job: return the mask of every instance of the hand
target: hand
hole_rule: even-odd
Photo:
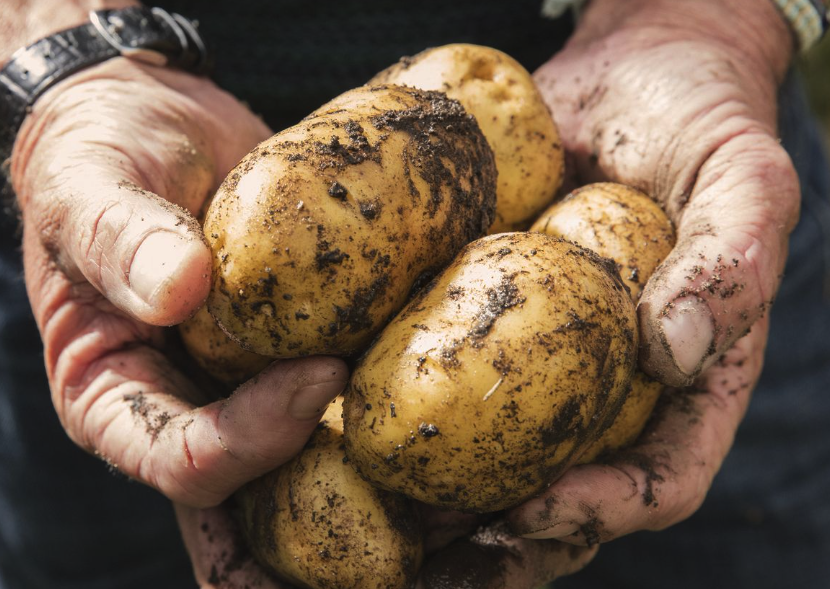
[[[345,387],[346,367],[340,360],[317,358],[277,362],[225,400],[215,402],[175,367],[166,327],[187,319],[203,302],[210,287],[211,255],[195,217],[230,168],[259,141],[269,136],[271,131],[246,108],[205,79],[170,70],[139,65],[126,59],[115,59],[75,75],[47,92],[36,104],[18,137],[10,171],[22,214],[26,284],[45,347],[45,362],[56,410],[70,438],[129,476],[153,487],[180,504],[196,508],[215,507],[242,484],[286,461],[303,446],[329,401]]]
[[[574,573],[586,566],[596,554],[597,547],[579,547],[552,540],[542,541],[524,539],[511,534],[503,520],[494,518],[494,514],[477,515],[443,511],[423,505],[423,520],[426,531],[425,544],[426,557],[416,587],[420,589],[454,589],[460,587],[472,589],[536,589],[560,577]]]
[[[774,298],[786,258],[788,236],[799,214],[799,186],[793,166],[776,139],[776,91],[791,58],[792,37],[772,2],[695,0],[675,3],[669,0],[593,0],[569,46],[536,73],[536,78],[557,119],[579,181],[614,180],[636,186],[662,202],[679,231],[677,247],[647,285],[639,305],[642,369],[670,385],[695,387],[685,391],[670,391],[640,443],[608,464],[573,468],[542,495],[509,514],[512,530],[532,538],[551,538],[591,545],[638,530],[659,530],[686,518],[698,508],[729,449],[761,369],[767,331],[764,316]]]
[[[239,528],[228,510],[223,507],[204,509],[197,509],[177,504],[175,510],[186,548],[191,558],[195,579],[200,589],[291,589],[290,586],[277,580],[268,572],[257,564],[248,550],[240,534]]]

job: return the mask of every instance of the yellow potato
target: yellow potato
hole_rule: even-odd
[[[645,194],[627,186],[610,183],[597,183],[578,189],[558,203],[552,206],[534,224],[531,230],[574,241],[614,261],[617,265],[634,301],[638,301],[643,288],[653,272],[674,247],[675,237],[672,224],[659,206]],[[655,406],[663,389],[663,385],[638,370],[632,380],[632,385],[626,401],[611,427],[584,453],[579,463],[589,463],[602,455],[630,445],[639,437]]]
[[[575,190],[561,201],[551,206],[533,223],[531,230],[574,241],[617,263],[621,276],[631,291],[632,298],[637,302],[648,279],[674,246],[675,238],[673,226],[659,205],[645,194],[633,188],[615,183],[596,183]]]
[[[426,90],[439,90],[460,102],[468,112],[475,116],[494,152],[498,176],[496,219],[488,232],[493,233],[523,229],[552,201],[562,181],[564,166],[564,153],[554,120],[531,76],[523,66],[506,54],[493,48],[467,44],[454,44],[426,50],[412,57],[406,58],[375,76],[369,83],[388,83],[408,85]]]
[[[484,238],[470,244],[442,274],[416,296],[384,330],[354,369],[343,408],[347,455],[362,475],[377,485],[437,506],[472,512],[491,512],[514,506],[540,492],[571,465],[602,433],[622,406],[636,362],[637,334],[634,306],[612,262],[578,246],[537,233],[510,233]]]
[[[303,451],[292,460],[273,472],[249,484],[237,493],[243,531],[257,560],[282,578],[302,588],[319,589],[411,589],[422,560],[422,533],[415,505],[405,498],[375,488],[360,478],[346,462],[342,437],[341,402],[339,398],[327,411],[320,425]]]
[[[243,349],[220,329],[208,312],[204,305],[193,317],[179,326],[179,331],[186,349],[204,371],[231,388],[242,383],[257,374],[272,362],[272,359],[249,352]]]
[[[361,87],[339,96],[296,125],[260,144],[228,175],[207,211],[204,230],[214,254],[214,283],[207,306],[222,328],[245,349],[270,357],[294,357],[316,354],[348,355],[363,349],[394,313],[404,305],[412,288],[444,267],[462,246],[485,232],[492,221],[495,202],[495,167],[491,150],[472,116],[443,94],[393,86]]]
[[[637,440],[649,419],[665,387],[662,383],[637,370],[632,377],[631,388],[621,409],[611,425],[596,442],[589,447],[579,460],[577,464],[586,464],[629,446]]]

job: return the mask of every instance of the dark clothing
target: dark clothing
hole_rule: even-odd
[[[830,436],[825,433],[830,414],[830,338],[821,335],[830,323],[830,304],[824,288],[830,257],[830,173],[796,86],[790,81],[781,96],[784,143],[796,161],[804,192],[803,218],[794,235],[788,273],[773,313],[767,368],[735,446],[702,510],[687,522],[660,534],[637,534],[603,547],[597,560],[583,572],[561,583],[561,587],[752,587],[824,587],[830,574]],[[73,446],[60,427],[50,401],[38,335],[25,296],[13,220],[5,219],[0,234],[0,589],[83,589],[182,588],[195,586],[168,502],[154,491],[108,472],[104,464]],[[219,2],[172,0],[162,6],[200,19],[203,32],[217,50],[216,80],[280,130],[339,93],[360,84],[403,55],[448,42],[472,42],[501,48],[533,69],[554,54],[567,36],[567,22],[540,19],[538,0],[395,3],[377,1],[331,3],[285,2]]]
[[[259,114],[276,130],[290,126],[330,99],[349,89],[362,85],[374,75],[406,55],[412,55],[429,47],[452,43],[475,43],[488,45],[506,52],[532,71],[550,58],[562,45],[570,33],[570,19],[551,20],[540,17],[541,0],[452,0],[423,0],[413,3],[366,0],[342,2],[312,2],[305,0],[238,2],[229,13],[228,2],[196,0],[165,0],[160,4],[169,10],[197,17],[202,31],[213,47],[216,58],[215,79]]]

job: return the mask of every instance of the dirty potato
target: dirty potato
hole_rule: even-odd
[[[446,265],[463,245],[483,234],[494,218],[496,173],[492,153],[474,118],[443,94],[393,86],[355,88],[325,105],[298,124],[261,143],[228,175],[207,211],[204,230],[214,254],[214,285],[208,299],[208,309],[224,330],[244,348],[262,355],[280,358],[320,354],[348,355],[364,348],[388,319],[404,305],[412,289]]]
[[[249,484],[237,493],[243,531],[257,560],[282,578],[302,588],[319,589],[411,589],[422,560],[422,532],[414,504],[405,498],[377,489],[366,482],[346,463],[342,437],[341,402],[339,398],[327,411],[308,444],[300,454],[277,470]]]
[[[560,202],[552,206],[534,223],[532,230],[574,241],[615,262],[635,302],[639,299],[642,289],[657,267],[674,247],[675,237],[672,224],[659,206],[644,193],[623,185],[611,183],[597,183],[576,190]],[[663,385],[638,370],[633,377],[631,390],[619,414],[612,425],[582,456],[580,463],[591,462],[603,454],[612,452],[629,445],[638,438],[653,410],[663,389]]]
[[[243,349],[222,331],[208,312],[204,305],[193,317],[179,326],[179,332],[186,350],[203,370],[227,386],[233,388],[257,374],[272,362],[272,359],[249,352]]]
[[[573,244],[536,233],[511,233],[483,238],[469,245],[444,272],[420,292],[384,330],[354,370],[343,406],[347,455],[361,474],[373,483],[433,505],[470,512],[491,512],[517,505],[541,491],[571,465],[606,429],[624,401],[636,361],[637,333],[634,306],[612,262]]]
[[[533,223],[531,230],[574,241],[616,262],[622,278],[631,291],[632,298],[637,302],[648,279],[674,246],[675,238],[673,226],[659,205],[645,194],[633,188],[618,183],[594,183],[575,190],[559,202],[551,206]]]
[[[406,58],[375,76],[369,83],[388,83],[408,85],[426,90],[439,90],[460,102],[468,112],[475,116],[494,152],[498,176],[496,219],[488,232],[493,233],[523,229],[552,201],[562,181],[564,166],[564,153],[554,120],[531,76],[523,66],[506,54],[493,48],[467,44],[454,44],[426,50],[414,56]]]

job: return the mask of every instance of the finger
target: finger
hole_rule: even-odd
[[[85,278],[122,310],[145,322],[167,326],[184,320],[202,304],[209,289],[211,255],[192,213],[198,212],[216,182],[210,146],[203,129],[197,125],[187,100],[147,80],[144,85],[108,80],[83,80],[88,74],[71,79],[45,96],[21,130],[13,160],[13,177],[24,220],[43,239],[46,250],[73,281]]]
[[[346,369],[342,362],[336,359],[316,358],[278,362],[241,387],[228,399],[194,409],[180,399],[188,384],[182,377],[150,378],[145,375],[174,374],[174,369],[159,352],[145,348],[113,352],[95,362],[92,368],[98,375],[83,384],[80,393],[72,391],[61,412],[67,429],[79,444],[93,451],[123,472],[156,488],[173,500],[192,506],[204,507],[216,505],[245,483],[284,463],[301,449],[314,429],[327,405],[345,387]]]
[[[799,189],[798,180],[789,157],[776,141],[763,131],[741,133],[720,145],[701,167],[689,201],[679,218],[677,246],[645,287],[638,310],[642,336],[640,362],[644,371],[672,386],[687,386],[716,361],[768,310],[774,298],[786,260],[788,237],[798,217]]]
[[[254,561],[247,549],[241,536],[240,532],[229,511],[222,507],[201,510],[176,504],[175,510],[186,548],[192,561],[195,578],[201,589],[288,589],[288,586],[277,581]]]
[[[183,321],[202,305],[210,289],[212,257],[198,223],[187,211],[117,176],[115,171],[92,166],[81,168],[80,175],[64,180],[60,188],[32,199],[24,212],[24,223],[30,226],[28,230],[41,237],[43,248],[72,281],[86,280],[121,310],[141,321],[155,325],[171,325]]]
[[[535,539],[552,538],[583,545],[595,545],[638,530],[660,530],[685,519],[699,507],[732,443],[736,429],[746,410],[751,391],[760,374],[768,321],[764,319],[697,382],[696,388],[689,391],[669,391],[664,394],[646,430],[636,445],[605,464],[579,466],[569,470],[543,494],[510,512],[508,518],[512,530],[523,537]]]
[[[560,577],[574,573],[586,566],[597,552],[595,548],[580,548],[553,540],[546,541],[528,540],[510,535],[502,524],[495,524],[481,529],[468,539],[458,540],[428,560],[422,570],[417,587],[421,589],[455,589],[461,587],[472,589],[535,589]]]

